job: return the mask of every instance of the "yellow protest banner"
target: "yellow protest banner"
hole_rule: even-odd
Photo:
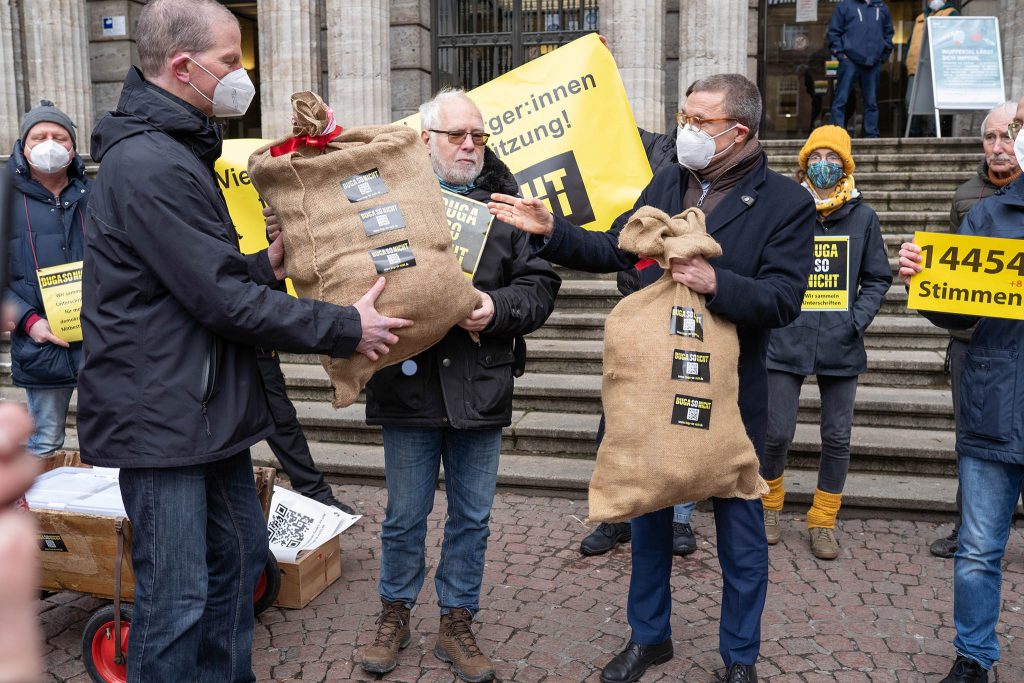
[[[443,189],[442,193],[444,200],[447,221],[451,232],[453,251],[464,273],[470,278],[474,276],[479,265],[494,217],[489,212],[485,204]]]
[[[923,270],[911,279],[907,308],[969,315],[1017,319],[1024,319],[1024,240],[954,235],[941,233],[917,232],[913,241],[921,247]]]
[[[814,244],[814,259],[801,309],[805,311],[828,311],[847,310],[849,306],[849,236],[816,236]]]
[[[83,340],[80,316],[82,301],[82,281],[83,261],[75,261],[70,263],[39,269],[37,275],[47,321],[54,335],[68,342],[78,342]]]
[[[266,227],[262,211],[265,205],[248,176],[248,157],[257,149],[272,141],[261,139],[233,139],[224,141],[222,155],[215,163],[215,169],[218,185],[226,201],[231,218],[237,231],[241,252],[247,254],[254,253],[267,248]],[[287,285],[288,292],[294,296],[295,292],[289,279]]]
[[[467,93],[483,113],[485,126],[491,137],[487,145],[507,164],[518,182],[522,195],[543,200],[552,212],[588,229],[606,230],[617,216],[630,208],[651,178],[651,172],[614,58],[593,33],[552,51]],[[396,122],[420,130],[418,114]]]

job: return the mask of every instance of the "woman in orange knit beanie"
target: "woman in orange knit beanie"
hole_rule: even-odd
[[[852,175],[855,167],[849,134],[840,127],[829,125],[814,130],[799,154],[799,163],[806,176],[802,183],[816,203],[815,258],[800,316],[787,327],[772,331],[768,354],[768,431],[762,473],[771,490],[763,499],[766,534],[771,545],[780,541],[779,515],[785,498],[784,473],[789,448],[795,434],[800,392],[806,376],[815,374],[820,405],[821,456],[816,490],[807,518],[811,550],[820,559],[836,559],[839,549],[834,530],[850,459],[850,437],[858,375],[867,370],[863,333],[880,309],[892,277],[876,212],[864,201]]]

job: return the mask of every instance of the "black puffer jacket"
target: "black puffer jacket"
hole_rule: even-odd
[[[532,254],[528,235],[494,219],[473,283],[476,288],[489,294],[494,302],[495,314],[491,323],[480,335],[480,344],[473,342],[465,330],[456,326],[435,346],[405,363],[385,368],[375,374],[366,387],[366,416],[368,424],[396,426],[445,427],[476,429],[503,427],[511,424],[513,377],[522,374],[525,351],[523,336],[539,328],[553,311],[560,280],[548,263]],[[469,198],[486,202],[493,192],[518,195],[518,185],[507,167],[490,150],[486,150],[484,167]]]
[[[880,309],[892,281],[892,275],[877,215],[858,195],[824,219],[818,214],[815,236],[848,236],[849,274],[847,280],[849,309],[841,311],[805,311],[785,328],[772,330],[767,359],[767,369],[805,375],[855,376],[867,371],[867,361],[863,338],[864,332]]]
[[[362,333],[356,310],[295,298],[265,285],[277,282],[265,252],[244,257],[212,168],[221,151],[221,133],[201,111],[144,80],[138,69],[130,70],[116,111],[104,116],[93,133],[91,156],[102,164],[91,196],[87,220],[83,292],[84,361],[79,378],[78,427],[83,460],[94,465],[125,467],[172,467],[211,462],[230,456],[265,438],[274,429],[256,364],[254,346],[343,357],[352,354]]]
[[[36,267],[44,268],[82,260],[84,239],[83,228],[91,183],[85,176],[85,167],[77,153],[67,170],[69,183],[58,199],[32,177],[20,139],[15,144],[8,166],[13,188],[11,207],[10,284],[4,300],[11,306],[16,327],[11,333],[12,381],[16,386],[37,389],[67,388],[75,385],[81,358],[81,342],[72,343],[68,349],[51,343],[38,344],[28,336],[26,326],[35,320],[34,315],[46,317],[36,271]]]

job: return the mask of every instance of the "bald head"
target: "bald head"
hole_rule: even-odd
[[[200,53],[210,49],[216,43],[215,28],[219,23],[230,22],[237,28],[237,20],[227,8],[214,0],[151,0],[141,12],[136,33],[136,40],[141,70],[147,79],[154,80],[167,70],[174,55],[182,53]]]

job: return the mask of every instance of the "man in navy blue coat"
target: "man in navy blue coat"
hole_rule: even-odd
[[[695,206],[706,212],[708,232],[723,246],[723,256],[717,259],[672,260],[672,278],[705,296],[708,310],[736,324],[740,345],[739,372],[739,408],[748,434],[759,456],[764,452],[766,425],[766,351],[770,329],[785,326],[798,315],[811,266],[815,210],[808,194],[792,181],[769,170],[765,153],[755,136],[761,116],[761,96],[755,85],[741,74],[712,75],[695,83],[678,118],[680,126],[676,144],[679,163],[659,170],[633,207],[653,206],[673,215]],[[728,669],[727,683],[751,683],[757,680],[754,666],[760,648],[760,624],[768,583],[768,552],[760,500],[714,499],[719,555],[724,581],[719,650]],[[604,668],[600,679],[606,683],[637,681],[649,666],[669,661],[673,653],[671,630],[672,508],[668,508],[633,519],[632,554],[633,564],[627,610],[632,633],[629,645]],[[590,232],[550,214],[540,201],[493,194],[490,211],[504,221],[533,235],[532,243],[539,256],[556,263],[591,272],[614,272],[633,268],[639,257],[618,249],[618,235],[633,210],[621,215],[606,232]],[[641,271],[643,287],[659,279],[662,271],[654,265]]]
[[[888,59],[894,48],[893,40],[894,30],[891,14],[883,0],[845,0],[835,7],[828,29],[827,38],[832,55],[839,60],[836,88],[831,110],[832,124],[845,128],[845,109],[855,81],[859,81],[864,105],[864,136],[870,138],[880,138],[877,91],[882,65]]]

